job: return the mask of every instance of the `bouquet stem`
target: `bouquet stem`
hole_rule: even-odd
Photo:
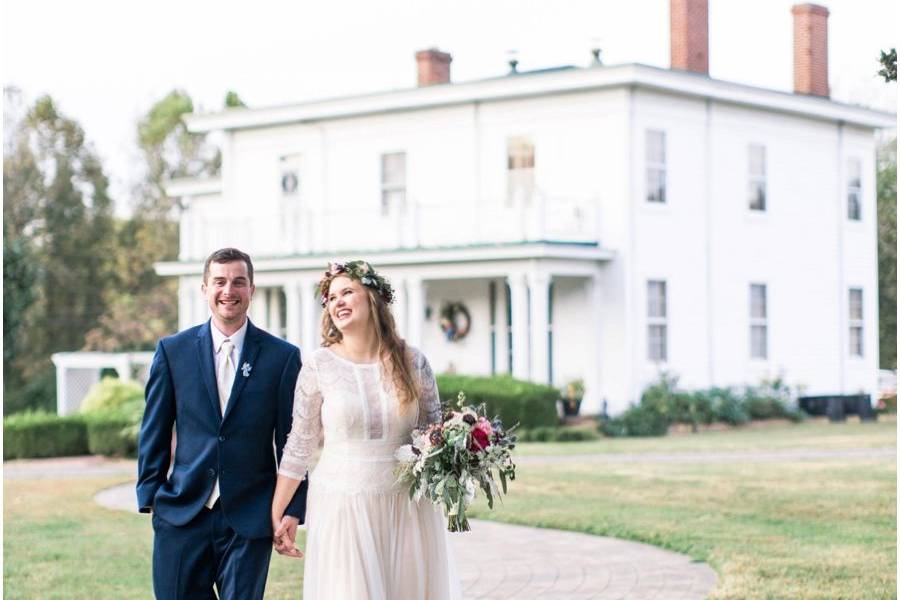
[[[470,531],[470,527],[469,522],[466,516],[463,516],[460,518],[456,515],[449,517],[448,522],[448,532],[466,532]]]

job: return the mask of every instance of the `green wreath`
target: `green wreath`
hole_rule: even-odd
[[[447,302],[442,305],[440,313],[440,326],[447,340],[451,342],[461,340],[468,334],[471,324],[471,318],[468,308],[461,302]]]

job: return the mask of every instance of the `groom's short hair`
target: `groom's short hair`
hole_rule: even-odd
[[[253,267],[251,259],[249,255],[235,248],[225,248],[214,251],[205,261],[203,275],[204,284],[209,276],[211,263],[226,263],[238,261],[244,261],[247,267],[250,284],[253,284]]]

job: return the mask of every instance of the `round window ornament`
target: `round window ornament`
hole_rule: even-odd
[[[441,308],[439,321],[442,332],[447,340],[453,342],[461,340],[468,334],[471,324],[471,317],[468,308],[461,302],[445,302]]]

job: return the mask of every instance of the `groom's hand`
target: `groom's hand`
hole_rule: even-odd
[[[274,533],[273,545],[278,553],[287,556],[297,558],[302,558],[303,554],[295,544],[297,530],[299,523],[299,519],[285,514],[278,523],[272,523],[276,525]]]

